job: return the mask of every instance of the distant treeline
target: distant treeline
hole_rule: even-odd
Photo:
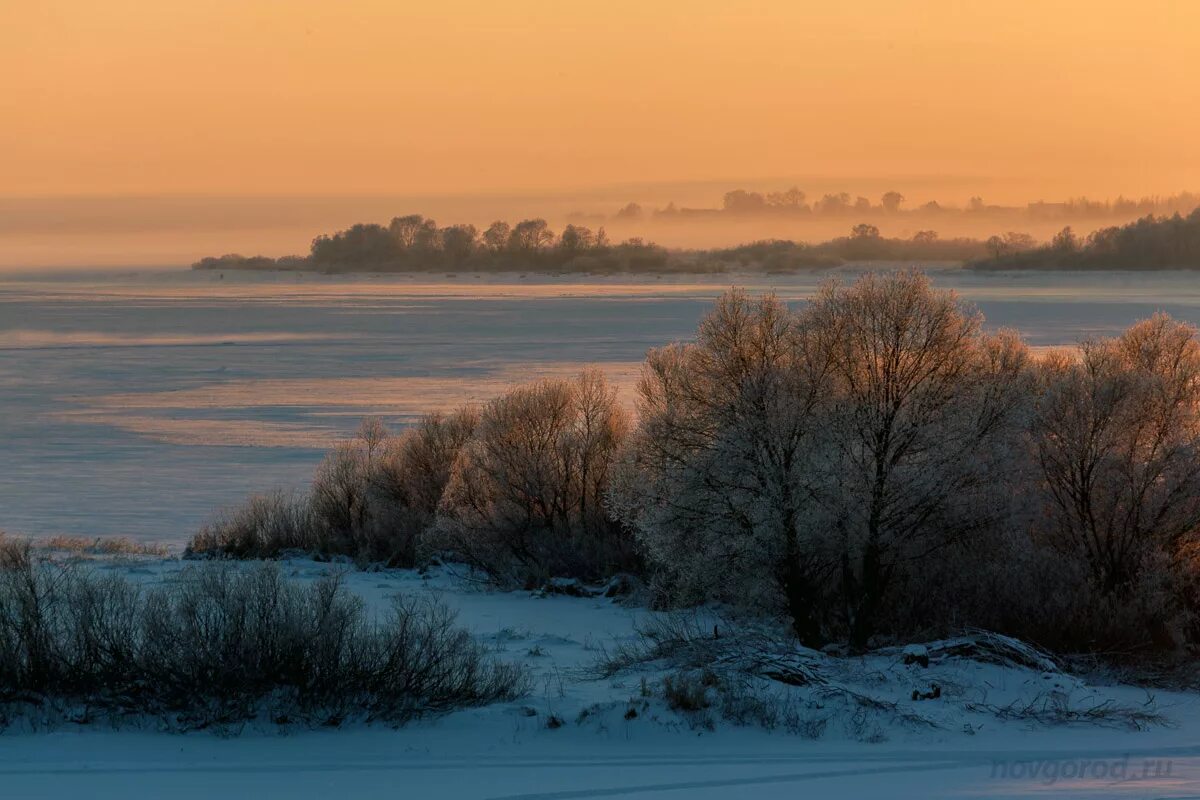
[[[413,272],[459,270],[496,272],[525,271],[580,273],[686,273],[749,269],[773,272],[834,267],[849,261],[911,260],[932,261],[959,261],[983,257],[987,251],[984,242],[971,239],[941,239],[934,230],[922,230],[909,239],[884,238],[877,227],[866,223],[853,226],[850,235],[814,245],[785,240],[765,240],[729,248],[706,250],[670,250],[637,237],[613,244],[602,227],[594,231],[586,226],[569,224],[556,234],[543,219],[524,220],[514,225],[499,220],[481,232],[469,223],[442,227],[419,214],[394,218],[389,225],[357,224],[348,229],[314,239],[308,256],[265,257],[234,254],[205,258],[192,265],[197,269],[271,269],[334,272]]]
[[[865,222],[852,227],[850,235],[811,245],[787,240],[764,240],[728,248],[680,253],[680,260],[706,271],[708,267],[722,269],[733,267],[771,272],[837,266],[848,262],[871,261],[964,261],[981,257],[986,251],[986,244],[979,240],[964,238],[943,239],[933,230],[918,231],[910,239],[882,237],[879,228]]]
[[[993,237],[986,242],[991,257],[973,261],[967,266],[979,270],[1023,269],[1028,270],[1101,270],[1200,269],[1200,209],[1195,209],[1186,218],[1178,213],[1168,217],[1148,216],[1126,225],[1100,228],[1081,240],[1068,225],[1049,244],[1038,247],[1016,247],[1002,237]]]
[[[201,269],[289,269],[334,272],[414,272],[449,269],[488,271],[534,270],[543,271],[617,272],[662,271],[668,267],[667,249],[635,238],[617,244],[611,243],[602,227],[597,232],[585,226],[568,225],[557,235],[544,219],[528,219],[513,225],[499,220],[481,232],[475,225],[463,224],[439,227],[435,221],[416,214],[394,218],[388,225],[358,224],[333,234],[315,237],[308,256],[287,256],[277,259],[231,255],[205,258],[192,266]]]
[[[762,216],[789,217],[826,216],[889,217],[946,215],[998,215],[1019,216],[1029,220],[1130,218],[1154,214],[1188,214],[1200,206],[1200,194],[1185,192],[1169,196],[1152,196],[1099,201],[1083,197],[1070,198],[1061,202],[1035,201],[1022,206],[989,205],[981,196],[972,196],[963,207],[944,205],[934,200],[905,209],[907,198],[898,191],[887,191],[876,200],[843,192],[832,192],[813,199],[796,186],[783,191],[761,192],[736,189],[724,193],[720,207],[698,208],[679,207],[672,202],[661,208],[647,210],[635,202],[628,203],[612,215],[614,220],[631,221],[649,217],[661,221],[682,221],[721,218]]]

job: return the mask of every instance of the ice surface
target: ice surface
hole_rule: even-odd
[[[515,382],[597,363],[628,388],[646,348],[689,337],[713,297],[734,283],[752,290],[776,290],[788,301],[802,302],[829,273],[788,276],[736,275],[672,278],[501,276],[322,276],[309,274],[166,271],[0,274],[0,529],[31,534],[121,535],[180,544],[216,506],[236,502],[248,492],[303,484],[328,443],[351,432],[364,413],[402,425],[426,411],[490,396]],[[1066,344],[1088,334],[1111,333],[1159,309],[1200,323],[1200,286],[1191,273],[980,275],[938,268],[936,284],[957,289],[986,313],[990,327],[1016,326],[1034,346]],[[853,269],[833,273],[849,281]]]

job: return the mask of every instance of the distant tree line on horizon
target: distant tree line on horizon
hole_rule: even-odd
[[[247,269],[312,270],[330,273],[455,271],[599,274],[628,273],[714,273],[737,270],[777,273],[838,267],[849,262],[920,261],[966,262],[969,268],[981,270],[1024,269],[1105,270],[1200,269],[1200,212],[1198,208],[1188,216],[1146,217],[1127,225],[1104,227],[1081,239],[1068,225],[1043,246],[1030,234],[1013,231],[983,239],[941,238],[935,230],[919,230],[908,238],[886,237],[870,222],[854,224],[848,235],[814,245],[785,239],[765,239],[731,247],[702,250],[672,250],[637,237],[613,244],[604,230],[569,223],[557,234],[543,218],[525,219],[513,225],[499,220],[481,232],[471,223],[439,227],[435,221],[417,214],[394,218],[388,225],[361,224],[313,239],[310,255],[275,258],[234,254],[204,258],[192,265],[196,269]]]
[[[275,260],[264,256],[244,257],[236,254],[206,258],[192,265],[199,269],[239,268],[244,269],[309,269],[330,272],[396,272],[465,269],[492,271],[518,270],[600,272],[633,271],[661,271],[668,265],[667,249],[636,238],[613,244],[604,230],[569,224],[557,235],[543,218],[525,219],[514,225],[498,220],[482,231],[470,223],[439,227],[435,221],[418,214],[393,218],[388,225],[366,223],[314,239],[308,256],[286,256]]]
[[[1022,206],[1006,206],[986,203],[981,196],[972,196],[962,208],[932,200],[910,208],[903,207],[908,200],[902,193],[894,190],[885,192],[875,201],[867,197],[843,192],[832,192],[810,199],[806,192],[794,186],[782,191],[757,192],[739,188],[724,193],[720,207],[682,208],[671,202],[662,208],[648,209],[635,202],[628,203],[613,214],[612,220],[633,221],[649,218],[658,221],[679,221],[760,216],[875,217],[922,216],[944,214],[973,215],[994,214],[1023,217],[1032,221],[1062,219],[1132,218],[1149,215],[1188,214],[1200,206],[1200,194],[1185,191],[1175,195],[1134,198],[1119,196],[1113,200],[1095,200],[1082,196],[1059,202],[1034,201]],[[581,220],[588,215],[578,214]]]
[[[853,227],[849,235],[814,245],[782,239],[762,240],[732,247],[703,250],[671,250],[636,237],[612,244],[604,230],[569,223],[557,234],[544,219],[525,219],[514,225],[499,220],[481,232],[473,225],[461,224],[439,227],[435,221],[416,214],[394,218],[389,225],[358,224],[337,233],[314,238],[309,255],[274,258],[234,254],[204,258],[192,265],[197,269],[257,269],[312,270],[328,272],[419,272],[444,270],[561,272],[566,273],[697,273],[742,269],[778,272],[835,267],[849,261],[911,260],[932,261],[960,261],[985,256],[985,243],[967,238],[941,239],[935,230],[920,230],[909,239],[883,237],[878,227],[864,222]]]
[[[1063,270],[1200,269],[1200,209],[1195,209],[1186,218],[1178,213],[1170,217],[1147,216],[1127,225],[1102,228],[1081,239],[1069,226],[1065,227],[1046,245],[1035,247],[1031,239],[1012,234],[1002,237],[991,237],[986,244],[991,257],[971,262],[968,267],[980,270]]]

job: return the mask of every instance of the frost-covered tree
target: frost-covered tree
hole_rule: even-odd
[[[329,452],[318,467],[310,488],[310,505],[318,539],[328,543],[338,552],[355,552],[355,543],[365,530],[369,517],[368,497],[369,475],[369,456],[361,441],[354,440],[339,443]]]
[[[1174,557],[1200,527],[1200,348],[1195,329],[1161,314],[1135,325],[1116,338],[1085,341],[1078,358],[1060,357],[1045,360],[1042,370],[1043,386],[1032,431],[1045,484],[1050,538],[1061,548],[1080,555],[1086,562],[1096,588],[1109,595],[1134,589],[1145,568],[1160,556]]]
[[[876,629],[891,584],[900,569],[991,524],[986,504],[976,500],[1004,477],[999,470],[1018,423],[1028,359],[1026,349],[1014,335],[985,336],[979,315],[961,305],[953,293],[933,290],[925,275],[914,271],[867,275],[850,287],[828,284],[802,314],[805,326],[816,332],[829,356],[828,387],[834,398],[820,425],[821,475],[818,497],[823,510],[810,537],[817,546],[831,547],[840,571],[839,591],[851,645],[862,649]]]
[[[1013,335],[984,336],[978,317],[916,273],[867,276],[850,288],[828,285],[811,304],[795,315],[770,297],[756,302],[737,292],[725,296],[702,324],[696,342],[651,352],[641,386],[640,419],[614,491],[615,505],[636,530],[648,557],[688,599],[732,599],[785,611],[802,643],[817,644],[838,627],[860,648],[875,630],[897,572],[939,548],[983,530],[994,518],[984,498],[1001,477],[999,469],[1021,429],[1019,409],[1026,392],[1027,350]]]
[[[604,506],[612,462],[629,425],[628,414],[617,404],[614,390],[599,371],[587,371],[575,380],[544,380],[512,390],[483,407],[475,433],[456,461],[441,503],[435,542],[503,580],[531,581],[553,576],[597,577],[628,566],[632,554],[621,528],[611,519]]]
[[[462,449],[473,434],[478,421],[478,412],[469,406],[449,414],[433,413],[399,435],[389,438],[379,455],[374,459],[368,476],[369,524],[372,529],[372,557],[393,565],[412,566],[415,562],[420,538],[433,523],[441,497],[449,480],[453,465]]]
[[[673,587],[689,599],[716,598],[787,612],[799,639],[813,645],[822,639],[820,591],[824,575],[811,550],[800,539],[802,518],[808,512],[812,474],[810,454],[815,412],[822,399],[825,364],[811,346],[813,338],[780,301],[772,297],[756,300],[736,291],[723,296],[701,324],[696,343],[651,350],[639,388],[639,428],[632,437],[614,490],[614,505],[635,530],[648,558],[660,567]]]

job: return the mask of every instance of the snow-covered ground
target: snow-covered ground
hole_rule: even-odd
[[[1057,672],[935,657],[928,667],[906,663],[899,650],[856,660],[806,653],[801,660],[824,676],[822,686],[774,686],[792,700],[799,726],[771,729],[731,723],[715,708],[705,712],[672,712],[661,696],[662,681],[675,670],[664,661],[638,664],[612,677],[599,677],[595,667],[602,653],[637,640],[636,630],[656,615],[614,599],[496,591],[467,580],[456,570],[441,569],[424,576],[411,571],[347,572],[347,585],[378,610],[396,593],[433,593],[502,658],[521,661],[532,671],[532,691],[524,698],[393,729],[361,726],[332,730],[277,729],[251,725],[233,735],[160,733],[149,727],[116,730],[67,728],[0,733],[0,798],[326,798],[330,797],[561,798],[913,798],[968,797],[1180,798],[1200,796],[1200,697],[1111,685],[1098,687]],[[1138,709],[1163,716],[1162,723],[1052,724],[1001,718],[994,711],[1051,696],[1073,709]],[[99,560],[93,566],[149,583],[168,582],[188,564],[170,558]],[[286,574],[303,581],[344,567],[296,559],[282,563]],[[937,699],[912,701],[911,690],[928,691],[935,682],[943,689]]]
[[[584,363],[601,365],[620,385],[629,386],[648,347],[693,336],[697,321],[720,292],[735,284],[754,291],[774,290],[791,303],[806,299],[830,273],[658,277],[501,275],[323,276],[314,274],[94,270],[59,274],[0,273],[0,436],[5,468],[0,470],[0,529],[33,535],[125,536],[181,544],[217,506],[237,502],[248,493],[305,483],[329,442],[349,434],[367,413],[400,425],[428,411],[490,396],[533,376],[576,372]],[[955,289],[985,312],[990,327],[1015,326],[1034,345],[1066,345],[1089,333],[1108,334],[1163,308],[1184,321],[1200,322],[1200,287],[1190,273],[979,275],[941,268],[931,271],[936,285]],[[833,272],[852,279],[852,269]]]

